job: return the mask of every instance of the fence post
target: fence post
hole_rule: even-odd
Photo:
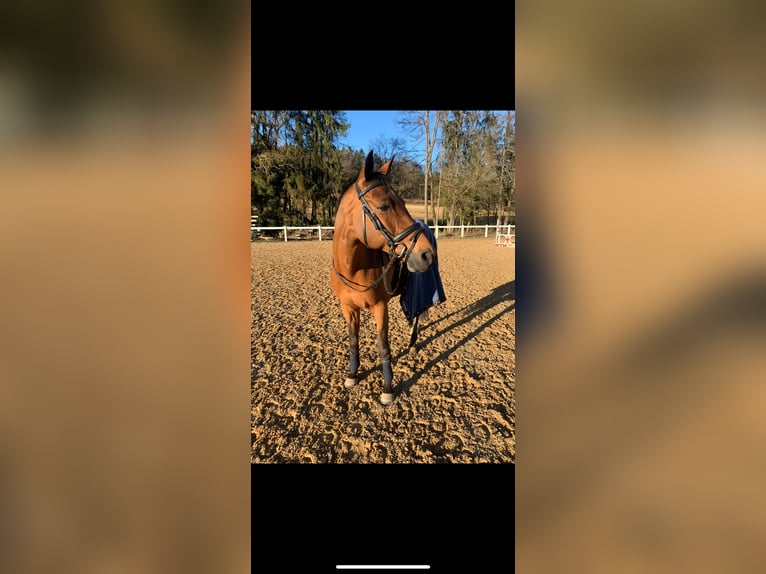
[[[464,231],[465,227],[463,223],[461,223],[461,238],[465,237],[464,236]]]
[[[489,228],[488,224],[485,224],[485,238],[489,237],[488,236],[488,226]]]
[[[318,226],[318,236],[320,243],[322,240],[322,235],[321,226]]]
[[[439,235],[439,228],[438,224],[436,225],[435,226],[435,238],[438,239]]]
[[[287,233],[287,225],[283,226],[284,236],[284,241],[287,242],[288,238]]]

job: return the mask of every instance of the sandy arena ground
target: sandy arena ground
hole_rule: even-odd
[[[348,366],[347,328],[330,283],[331,241],[258,241],[251,244],[252,288],[251,463],[515,463],[515,247],[495,247],[494,238],[440,238],[438,243],[440,273],[447,300],[421,319],[417,354],[407,353],[409,328],[397,297],[389,302],[390,338],[394,376],[394,403],[384,408],[379,401],[383,381],[375,345],[375,323],[371,314],[363,312],[360,330],[360,381],[351,391],[342,386]]]

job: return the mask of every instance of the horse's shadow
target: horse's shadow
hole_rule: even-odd
[[[494,289],[486,296],[460,309],[450,313],[425,325],[422,329],[429,330],[455,316],[459,316],[459,319],[436,331],[429,335],[421,342],[417,343],[417,348],[426,348],[429,343],[457,328],[469,323],[479,316],[489,311],[507,301],[512,301],[510,305],[505,307],[486,320],[452,346],[446,349],[422,365],[409,380],[401,382],[398,386],[398,393],[406,392],[417,383],[420,377],[436,365],[443,361],[494,323],[515,308],[515,279]],[[400,351],[394,358],[395,362],[409,351]]]

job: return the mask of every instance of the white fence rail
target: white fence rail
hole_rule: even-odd
[[[460,230],[460,237],[471,236],[475,236],[478,234],[471,230],[479,230],[478,236],[482,234],[479,232],[483,229],[485,238],[489,237],[489,230],[492,229],[496,236],[499,234],[515,238],[515,225],[506,224],[508,225],[499,225],[449,226],[429,226],[434,232],[438,240],[441,229],[445,235],[452,235],[456,234],[457,230]]]
[[[302,227],[284,226],[251,226],[251,241],[261,237],[276,237],[281,235],[284,241],[288,241],[288,238],[297,240],[318,238],[319,241],[332,239],[333,227],[321,226]]]
[[[281,238],[285,242],[289,239],[298,240],[314,239],[323,240],[331,240],[334,228],[330,226],[306,226],[302,227],[290,226],[260,226],[255,222],[251,220],[251,241],[262,237]],[[455,226],[440,225],[438,226],[429,226],[438,240],[440,235],[449,237],[458,235],[462,238],[467,236],[472,237],[482,236],[488,239],[491,229],[496,238],[496,242],[502,240],[503,244],[515,241],[515,225],[465,225]]]

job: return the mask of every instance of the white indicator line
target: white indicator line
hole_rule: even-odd
[[[342,570],[343,569],[378,569],[391,570],[414,569],[430,569],[430,565],[336,565],[336,569]]]

